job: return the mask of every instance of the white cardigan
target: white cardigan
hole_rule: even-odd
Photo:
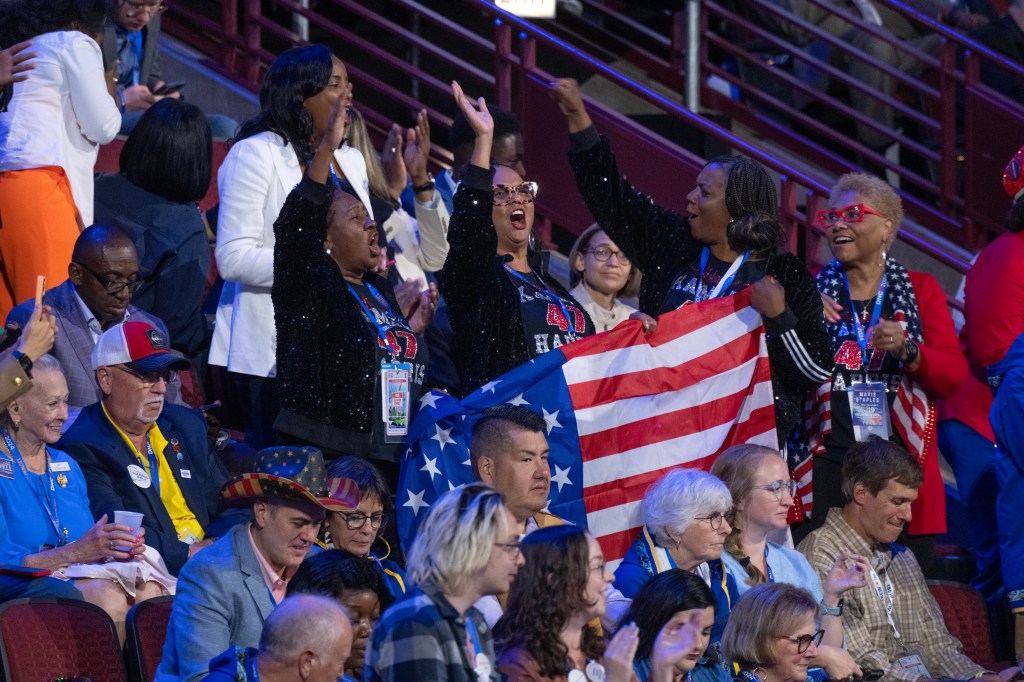
[[[220,200],[215,256],[218,269],[225,282],[218,306],[209,358],[210,364],[228,367],[229,371],[263,377],[274,377],[276,373],[276,332],[271,294],[275,240],[273,226],[288,195],[301,179],[302,173],[295,150],[276,133],[265,132],[234,143],[219,170],[218,177]],[[335,158],[344,175],[372,216],[365,163],[361,153],[346,145],[335,153]]]
[[[62,168],[67,175],[75,203],[86,226],[92,225],[94,188],[93,173],[99,145],[113,140],[121,127],[121,115],[106,87],[101,50],[93,39],[78,31],[63,31],[43,34],[32,39],[31,51],[38,55],[27,63],[35,65],[27,80],[13,84],[13,96],[6,113],[0,113],[0,172],[55,166]]]

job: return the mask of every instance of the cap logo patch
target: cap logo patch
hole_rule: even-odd
[[[167,350],[168,346],[166,341],[160,332],[152,328],[145,331],[146,334],[154,350]]]

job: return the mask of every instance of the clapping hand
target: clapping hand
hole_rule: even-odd
[[[406,164],[403,156],[404,136],[402,128],[397,124],[392,124],[384,144],[384,150],[381,155],[381,163],[388,184],[390,196],[397,200],[406,186],[407,178]]]
[[[668,673],[675,670],[678,663],[688,654],[694,651],[700,644],[702,609],[692,609],[676,613],[661,629],[655,641],[651,655],[652,671],[662,671]]]
[[[604,664],[607,682],[628,682],[632,679],[633,671],[633,662],[639,642],[639,629],[633,622],[621,627],[609,641],[604,654]]]
[[[408,318],[409,325],[413,332],[417,334],[423,333],[433,320],[436,313],[438,301],[438,290],[436,284],[431,283],[428,288],[419,295],[419,299],[412,316]]]
[[[404,162],[414,186],[418,186],[428,182],[429,178],[427,167],[431,145],[429,120],[427,114],[426,109],[422,109],[417,116],[417,124],[415,128],[411,128],[406,131],[406,136],[404,154]]]

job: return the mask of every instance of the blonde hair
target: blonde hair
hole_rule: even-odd
[[[808,614],[817,614],[817,604],[813,596],[805,590],[787,583],[768,583],[755,586],[745,593],[732,608],[721,641],[722,649],[726,659],[735,663],[742,668],[771,667],[777,663],[775,645],[777,638],[791,636]]]
[[[435,502],[419,528],[409,553],[407,579],[410,584],[432,582],[447,594],[460,594],[470,578],[487,566],[499,533],[506,522],[504,512],[504,497],[490,486],[482,483],[470,483],[447,492]]]
[[[716,476],[729,488],[734,504],[738,507],[749,499],[760,463],[768,456],[780,457],[778,451],[757,444],[742,444],[732,446],[721,453],[712,466],[711,473]],[[724,549],[743,566],[748,576],[746,583],[751,585],[766,582],[767,578],[742,550],[742,530],[737,523],[732,524],[732,530],[726,539]]]
[[[386,178],[380,159],[379,152],[374,148],[363,116],[355,108],[349,109],[350,117],[350,125],[347,140],[349,145],[361,153],[365,161],[369,187],[372,194],[389,203],[394,204],[395,200],[391,197],[389,184]]]

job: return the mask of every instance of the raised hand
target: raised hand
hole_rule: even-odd
[[[455,100],[477,137],[486,136],[493,137],[494,122],[487,108],[484,97],[477,98],[476,107],[467,97],[457,81],[452,81],[452,89]]]
[[[578,84],[576,80],[567,78],[554,81],[549,88],[549,93],[568,120],[570,132],[578,132],[591,126],[592,122],[586,110]]]
[[[604,654],[604,664],[607,682],[628,682],[632,679],[633,671],[633,663],[639,640],[639,628],[633,623],[629,623],[618,630],[609,642]]]
[[[425,108],[418,113],[416,127],[406,130],[404,161],[414,186],[421,185],[429,181],[428,168],[429,153],[431,146],[429,120]]]
[[[412,317],[408,318],[409,324],[414,333],[419,334],[423,333],[433,320],[436,313],[438,301],[438,290],[436,284],[431,283],[428,288],[420,294],[418,303]]]
[[[869,558],[853,553],[840,553],[836,558],[824,580],[823,589],[826,594],[837,596],[851,589],[861,587],[867,584],[868,576],[871,569]]]
[[[334,153],[341,145],[347,131],[349,120],[347,109],[348,105],[348,98],[339,96],[331,112],[326,129],[307,171],[310,178],[317,183],[326,184],[329,178],[331,165],[334,160]]]
[[[671,674],[677,664],[688,654],[692,652],[700,645],[701,609],[693,609],[676,613],[661,629],[655,641],[652,651],[651,659],[652,663],[652,672],[656,670]],[[667,680],[672,678],[659,675]]]
[[[393,199],[398,199],[406,186],[407,178],[406,162],[403,157],[403,146],[405,142],[401,126],[393,124],[388,133],[381,156],[381,162],[389,188],[389,193]]]
[[[31,41],[25,41],[11,46],[0,51],[0,87],[17,82],[25,81],[29,77],[27,72],[34,69],[35,65],[27,62],[37,56],[35,53],[25,51],[32,45]]]
[[[50,306],[37,303],[23,333],[19,338],[16,348],[34,362],[51,349],[54,343],[57,332],[56,318],[52,315]]]

